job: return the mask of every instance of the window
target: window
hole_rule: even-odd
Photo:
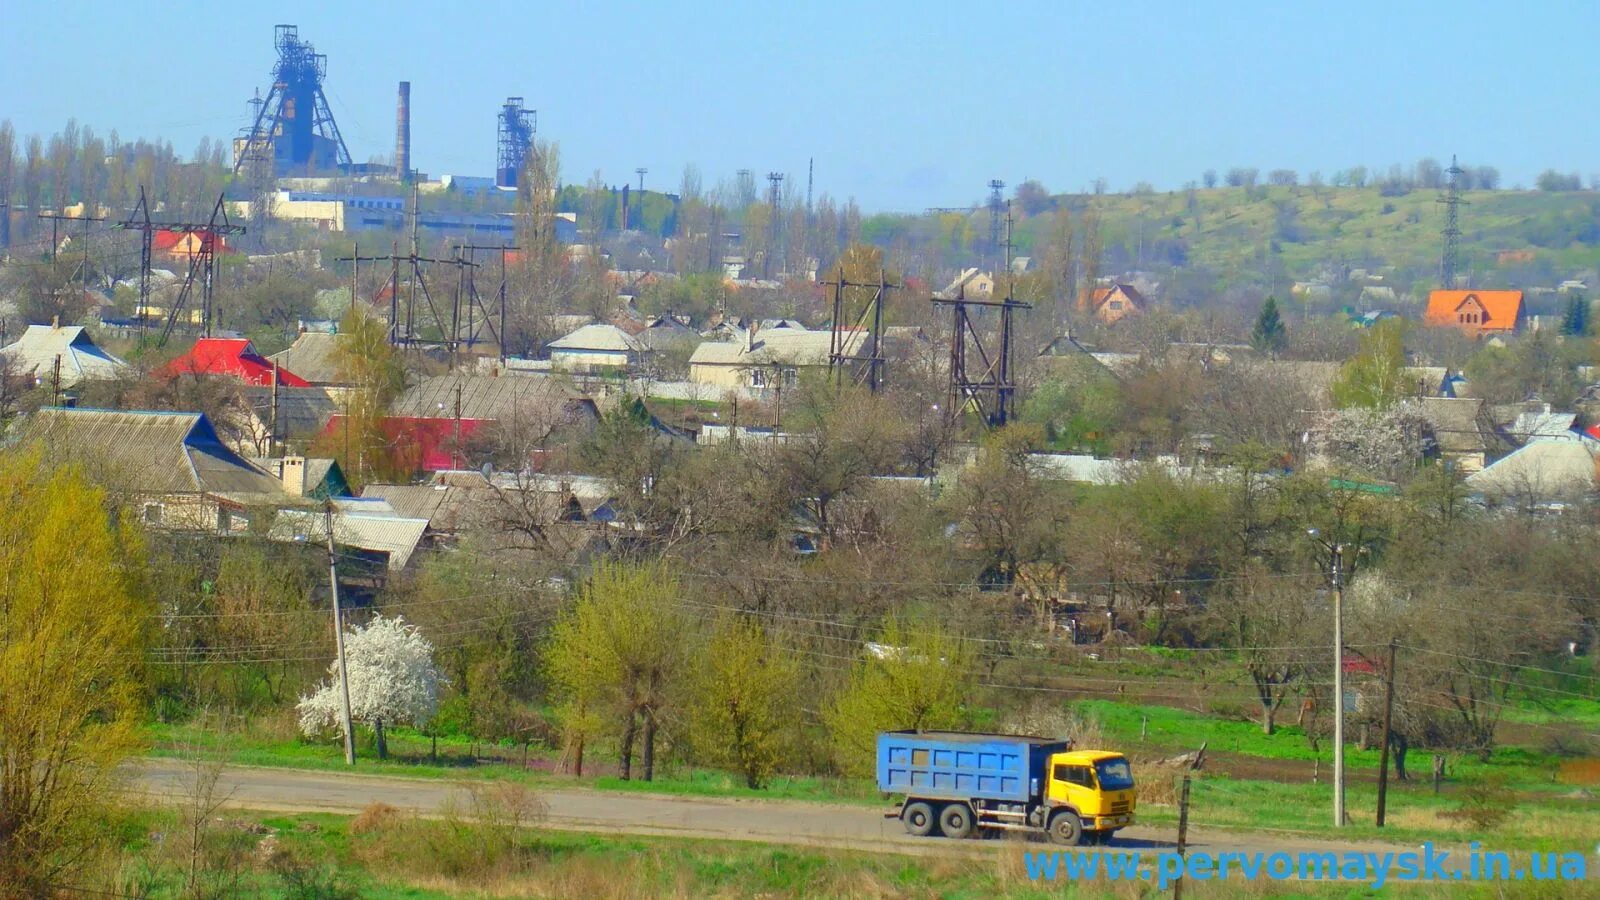
[[[1112,300],[1106,305],[1113,310],[1119,310],[1122,308],[1123,304],[1121,300]]]
[[[1078,765],[1059,764],[1054,767],[1054,780],[1091,788],[1096,785],[1090,767]]]
[[[1125,790],[1134,787],[1134,782],[1130,765],[1125,758],[1099,760],[1095,765],[1102,787],[1107,790]]]
[[[143,508],[143,521],[147,524],[160,524],[162,520],[162,505],[158,503],[146,503]]]
[[[759,388],[766,386],[766,372],[762,369],[752,369],[749,374],[751,386]]]

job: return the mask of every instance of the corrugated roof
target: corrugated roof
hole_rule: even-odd
[[[1535,502],[1557,501],[1576,498],[1592,491],[1596,484],[1596,460],[1598,444],[1588,440],[1574,441],[1534,441],[1466,478],[1467,486],[1482,494]]]
[[[259,355],[246,338],[200,338],[187,353],[173,360],[162,371],[169,376],[192,374],[227,375],[257,386],[271,386],[273,379],[273,365],[265,358]],[[277,370],[277,380],[280,387],[310,387],[309,382],[280,365]]]
[[[0,350],[0,355],[19,376],[31,374],[41,377],[51,377],[58,357],[61,361],[61,382],[63,387],[70,387],[84,380],[112,379],[127,371],[126,363],[97,346],[81,326],[30,325],[17,341]]]
[[[581,327],[549,343],[548,348],[554,350],[621,352],[643,353],[647,348],[638,339],[612,324],[590,324]]]
[[[1484,400],[1476,398],[1448,398],[1426,397],[1415,401],[1418,413],[1432,425],[1436,442],[1443,453],[1484,453],[1493,447],[1484,418]]]
[[[690,365],[722,365],[745,366],[774,365],[827,365],[831,354],[832,331],[804,331],[785,328],[758,332],[752,349],[745,340],[721,341],[708,341],[700,344],[690,358]],[[846,332],[844,354],[852,356],[859,355],[868,335],[863,329]]]
[[[319,387],[292,388],[280,387],[277,392],[277,425],[279,438],[292,438],[309,437],[323,430],[332,417],[340,411],[338,404],[327,389]],[[272,414],[272,389],[268,387],[245,386],[241,391],[244,400],[263,424],[270,423]]]
[[[454,418],[456,414],[456,388],[460,386],[460,416],[465,419],[512,421],[518,417],[565,416],[574,420],[592,420],[595,416],[593,403],[564,380],[546,376],[499,377],[480,375],[445,375],[424,378],[405,392],[390,411],[396,416],[422,418]]]
[[[333,516],[333,535],[335,543],[349,547],[386,553],[390,570],[404,569],[420,544],[429,524],[425,519],[376,514],[354,513],[336,509]],[[276,540],[313,542],[327,540],[326,514],[320,510],[280,510],[268,534]]]
[[[290,347],[267,358],[278,363],[281,369],[289,371],[314,384],[336,385],[345,383],[340,376],[336,358],[339,335],[308,331],[300,334]]]
[[[209,420],[201,413],[119,411],[47,408],[35,414],[27,429],[27,436],[43,441],[66,456],[85,456],[104,469],[107,477],[134,492],[156,494],[210,493],[242,500],[287,498],[279,481],[229,449],[218,437]]]

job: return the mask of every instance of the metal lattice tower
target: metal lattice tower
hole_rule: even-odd
[[[764,261],[765,277],[770,278],[774,276],[773,261],[775,257],[781,260],[783,256],[780,247],[781,233],[781,185],[785,175],[778,172],[769,172],[766,177],[769,183],[769,206],[770,210],[769,233],[769,244]]]
[[[1447,171],[1448,179],[1445,196],[1439,199],[1445,209],[1441,271],[1442,287],[1449,290],[1455,287],[1459,263],[1459,207],[1467,202],[1460,198],[1460,181],[1463,170],[1458,166],[1456,157],[1452,154],[1452,163]]]
[[[998,260],[1001,248],[1002,220],[1005,205],[1003,194],[1005,183],[997,178],[988,182],[990,193],[988,204],[990,216],[990,224],[989,247],[992,258]]]
[[[327,66],[326,56],[315,52],[313,45],[300,39],[295,25],[276,25],[274,42],[279,56],[272,73],[273,81],[267,96],[257,108],[252,124],[236,139],[234,173],[238,175],[248,162],[271,159],[273,174],[280,176],[350,168],[352,161],[323,90]]]
[[[496,173],[496,183],[498,187],[513,188],[518,186],[520,174],[533,147],[537,124],[536,111],[524,108],[524,100],[520,97],[508,97],[503,105],[498,117],[498,159]]]
[[[1030,304],[1014,300],[1010,276],[1008,271],[1006,296],[1000,300],[973,300],[965,297],[965,284],[955,298],[934,296],[933,304],[951,306],[953,316],[950,337],[948,420],[954,423],[967,411],[974,412],[988,428],[1004,427],[1014,417],[1017,386],[1013,366],[1015,337],[1014,312],[1033,308]],[[988,338],[974,322],[973,307],[999,309],[998,334]],[[1011,245],[1009,209],[1005,211],[1005,247],[1008,263]]]

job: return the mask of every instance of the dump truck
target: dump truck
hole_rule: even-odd
[[[941,835],[955,839],[1009,831],[1042,834],[1056,844],[1107,843],[1118,830],[1133,823],[1137,794],[1129,760],[1121,753],[1103,750],[1078,750],[1071,741],[1024,736],[954,732],[892,731],[877,736],[877,779],[880,792],[901,795],[901,803],[884,817],[900,819],[908,833],[917,836]]]

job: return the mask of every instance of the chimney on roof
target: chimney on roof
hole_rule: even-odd
[[[293,496],[304,497],[306,490],[306,461],[304,457],[291,456],[284,458],[281,462],[281,481],[286,492]]]
[[[51,325],[52,329],[60,329],[60,319],[59,315],[52,316],[52,323]]]
[[[759,323],[752,319],[746,331],[746,352],[750,353],[754,351],[756,342],[756,334]]]

